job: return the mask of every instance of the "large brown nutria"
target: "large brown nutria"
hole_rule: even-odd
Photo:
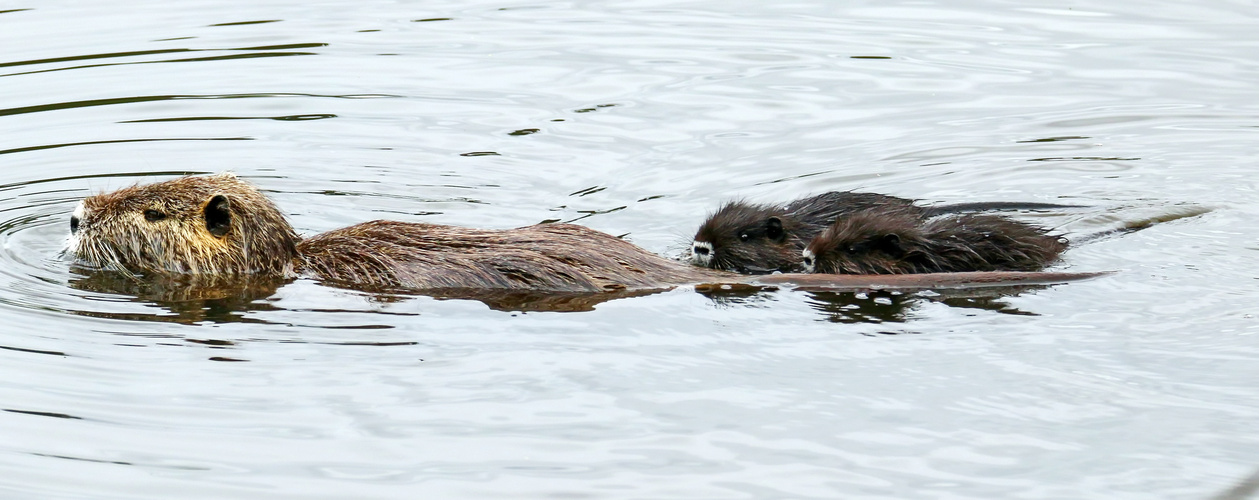
[[[838,274],[897,274],[984,271],[1036,271],[1053,262],[1068,245],[1064,238],[1047,235],[1046,229],[994,215],[978,214],[948,215],[924,219],[919,211],[885,207],[860,211],[841,218],[813,239],[802,253],[803,266],[808,272]]]
[[[130,272],[225,276],[242,275],[310,276],[335,283],[375,289],[441,290],[446,289],[486,289],[564,292],[604,292],[631,289],[658,289],[689,283],[729,280],[733,274],[701,269],[657,256],[619,238],[578,225],[544,224],[508,230],[487,230],[428,224],[380,221],[368,222],[301,239],[278,210],[256,187],[229,174],[210,176],[191,176],[154,184],[132,187],[84,199],[72,217],[69,250],[87,264]]]
[[[763,274],[775,272],[793,273],[804,271],[800,257],[801,252],[812,239],[841,217],[868,209],[895,208],[924,218],[943,214],[1000,210],[1033,210],[1077,207],[1073,205],[1027,202],[988,202],[964,203],[935,206],[917,206],[913,200],[880,194],[845,191],[826,193],[793,201],[785,205],[759,204],[736,201],[725,203],[709,216],[696,232],[690,250],[689,259],[694,265],[746,274]]]

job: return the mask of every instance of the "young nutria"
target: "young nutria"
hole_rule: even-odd
[[[610,235],[577,225],[545,224],[506,230],[487,230],[428,224],[380,221],[368,222],[301,239],[272,202],[254,187],[230,174],[210,176],[191,176],[154,184],[133,187],[85,198],[72,216],[68,250],[88,264],[131,272],[224,276],[264,275],[313,277],[335,283],[378,289],[490,289],[568,292],[602,292],[629,289],[658,289],[689,283],[729,280],[733,274],[701,269],[658,256]]]
[[[691,262],[698,266],[749,274],[764,274],[774,272],[801,272],[800,253],[808,242],[835,220],[845,214],[865,209],[889,206],[898,207],[908,211],[922,211],[909,200],[875,193],[830,192],[794,201],[784,206],[756,204],[737,201],[725,203],[703,223],[695,234],[690,257]]]
[[[796,200],[784,206],[752,204],[741,201],[728,202],[708,217],[696,232],[690,251],[690,260],[694,265],[748,274],[763,274],[777,271],[786,273],[803,271],[800,261],[800,253],[810,241],[840,217],[870,209],[893,208],[924,218],[942,214],[996,210],[1025,210],[1076,207],[1072,205],[1014,202],[984,202],[925,207],[916,206],[913,200],[873,193],[829,192],[823,194]]]
[[[839,274],[895,274],[982,271],[1036,271],[1053,262],[1068,245],[1063,238],[1046,235],[1047,230],[999,216],[976,214],[950,215],[924,219],[919,211],[885,207],[860,211],[841,218],[811,241],[803,252],[803,264],[808,272]]]

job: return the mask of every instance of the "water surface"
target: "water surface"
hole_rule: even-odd
[[[503,2],[138,2],[125,8],[60,1],[14,4],[0,10],[0,340],[0,496],[19,498],[888,498],[1208,498],[1259,467],[1259,251],[1255,171],[1259,120],[1258,20],[1247,2],[1065,4],[888,2]],[[1056,270],[1118,272],[1102,279],[1000,295],[779,292],[711,298],[688,289],[603,303],[586,312],[503,312],[474,301],[351,292],[304,280],[233,296],[163,300],[139,289],[89,283],[59,254],[74,204],[84,196],[138,183],[227,169],[263,187],[305,235],[377,218],[496,228],[568,220],[626,238],[654,252],[678,256],[706,212],[732,197],[768,203],[831,190],[872,190],[931,202],[1030,201],[1087,205],[1081,209],[1016,214],[1074,237],[1154,221],[1148,229],[1077,245]]]

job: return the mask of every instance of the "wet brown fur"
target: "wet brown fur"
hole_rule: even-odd
[[[918,211],[883,208],[864,210],[839,219],[810,242],[804,257],[806,266],[816,273],[847,274],[897,274],[978,271],[1036,271],[1053,262],[1068,247],[1064,238],[1048,235],[1045,229],[998,216],[977,214],[950,215],[926,219]]]
[[[702,270],[655,255],[616,237],[581,226],[566,224],[543,224],[507,230],[491,230],[439,225],[388,221],[373,221],[323,233],[301,242],[298,247],[301,258],[300,270],[326,280],[374,287],[434,290],[475,288],[513,290],[540,290],[574,292],[603,292],[630,289],[652,289],[721,278],[729,276]]]
[[[824,194],[796,200],[784,206],[756,204],[739,201],[728,202],[708,217],[695,234],[694,242],[711,244],[711,258],[704,263],[695,253],[697,249],[693,246],[691,260],[695,265],[747,274],[762,274],[774,272],[803,272],[800,256],[807,243],[839,217],[862,210],[883,207],[896,207],[912,212],[923,211],[910,200],[875,193],[829,192]]]
[[[504,230],[487,230],[428,224],[382,221],[367,222],[301,240],[278,209],[258,189],[230,174],[211,176],[192,176],[93,196],[84,200],[82,220],[75,220],[69,250],[87,264],[130,272],[216,276],[259,275],[312,277],[339,284],[376,289],[444,290],[487,289],[568,292],[596,292],[664,288],[686,283],[729,279],[726,273],[701,269],[657,256],[618,238],[579,225],[547,224]],[[145,217],[151,211],[164,215],[158,220]]]

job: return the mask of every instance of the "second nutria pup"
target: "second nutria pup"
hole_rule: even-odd
[[[976,271],[1036,271],[1054,261],[1068,245],[1064,238],[1047,235],[1045,229],[998,216],[978,214],[948,215],[923,220],[919,211],[891,208],[863,210],[841,218],[811,241],[803,252],[803,264],[808,272],[838,274],[899,274]]]
[[[924,218],[944,214],[998,210],[1027,210],[1077,207],[1072,205],[1026,202],[988,202],[964,203],[927,207],[919,206],[912,200],[882,194],[845,191],[826,193],[793,201],[785,206],[758,204],[736,201],[724,204],[707,218],[696,233],[691,246],[689,260],[697,266],[719,269],[746,274],[789,273],[804,271],[800,259],[801,252],[812,239],[841,217],[870,209],[898,209],[907,216],[914,215]]]
[[[658,256],[613,236],[578,225],[546,224],[506,230],[485,230],[430,224],[378,221],[368,222],[301,239],[276,207],[256,187],[229,174],[210,176],[192,176],[86,197],[73,214],[68,249],[87,264],[134,273],[168,273],[207,276],[307,276],[342,284],[377,289],[489,289],[558,292],[603,292],[630,289],[658,289],[689,283],[730,280],[735,274],[697,268]]]

